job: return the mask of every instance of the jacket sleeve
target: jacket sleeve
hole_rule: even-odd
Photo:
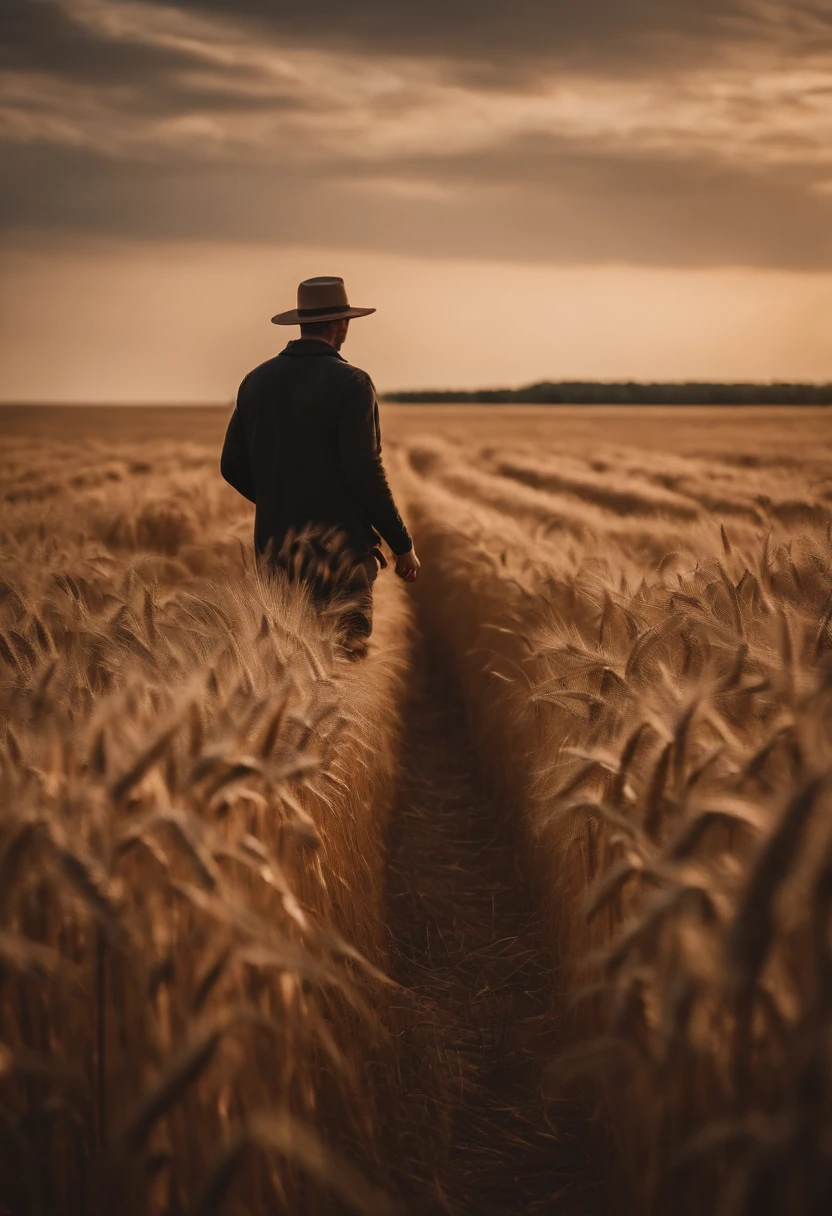
[[[227,429],[220,464],[221,475],[234,488],[251,502],[256,502],[255,485],[253,472],[240,410],[238,406],[234,409]]]
[[[412,550],[412,541],[395,504],[381,459],[381,440],[378,407],[372,381],[363,373],[356,373],[342,398],[338,437],[340,466],[348,490],[359,503],[371,523],[397,556]]]

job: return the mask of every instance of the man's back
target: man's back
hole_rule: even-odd
[[[330,344],[310,337],[291,342],[281,354],[256,368],[243,380],[226,438],[221,465],[223,477],[256,504],[255,545],[261,553],[271,544],[277,552],[288,533],[315,528],[339,528],[357,553],[368,554],[382,537],[397,555],[411,549],[410,538],[393,501],[381,461],[381,440],[375,391],[368,375],[344,361]]]

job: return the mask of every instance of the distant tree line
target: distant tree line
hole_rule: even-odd
[[[385,394],[385,400],[398,403],[523,404],[771,405],[832,405],[832,384],[672,382],[666,383],[567,381],[551,382],[545,381],[516,389],[444,390],[400,391]]]

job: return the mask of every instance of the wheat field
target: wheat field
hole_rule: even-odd
[[[832,426],[824,410],[386,407],[385,460],[424,567],[414,589],[379,578],[373,642],[363,663],[346,661],[335,616],[321,616],[299,588],[265,575],[251,559],[252,508],[219,480],[218,456],[227,410],[3,409],[0,487],[0,1213],[558,1213],[823,1213],[832,1206]]]

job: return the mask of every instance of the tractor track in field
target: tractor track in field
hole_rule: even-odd
[[[391,973],[402,987],[401,1099],[407,1136],[397,1167],[408,1213],[497,1214],[553,1213],[559,1216],[592,1216],[599,1211],[598,1185],[588,1164],[584,1120],[547,1102],[542,1091],[545,1063],[554,1054],[551,975],[539,923],[524,892],[516,843],[496,803],[477,781],[474,751],[463,708],[431,640],[420,638],[413,664],[413,689],[403,751],[402,773],[390,828],[388,891]]]

